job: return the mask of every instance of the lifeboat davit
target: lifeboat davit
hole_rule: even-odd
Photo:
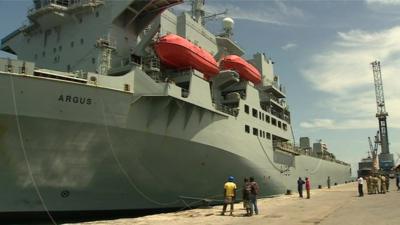
[[[192,68],[197,70],[203,73],[207,79],[218,74],[219,70],[217,63],[213,56],[205,50],[193,44],[184,38],[177,35],[172,34],[168,34],[160,38],[155,44],[155,50],[161,61],[163,63],[167,66],[176,69],[187,69]]]
[[[257,68],[256,68],[245,60],[238,56],[234,55],[228,55],[221,60],[220,64],[220,68],[223,70],[233,70],[239,73],[240,77],[241,77],[254,83],[254,84],[258,84],[261,83],[261,75]]]

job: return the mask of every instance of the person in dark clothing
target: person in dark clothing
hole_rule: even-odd
[[[327,181],[327,186],[329,190],[331,187],[331,183],[330,176],[328,176]]]
[[[389,175],[384,176],[386,177],[386,184],[385,182],[386,186],[386,192],[389,192],[390,180],[390,179]]]
[[[298,180],[297,179],[297,184],[299,196],[301,198],[303,198],[303,185],[305,184],[304,180],[300,179],[302,178],[300,176]]]
[[[257,200],[257,196],[259,193],[259,187],[257,183],[255,181],[253,177],[250,177],[251,188],[250,199],[251,211],[251,215],[253,215],[253,211],[257,216],[258,214]]]
[[[396,184],[399,192],[400,188],[400,174],[397,174],[396,179]]]
[[[251,192],[251,184],[247,178],[244,178],[243,194],[242,199],[243,197],[243,205],[246,210],[246,216],[251,216],[250,196]]]

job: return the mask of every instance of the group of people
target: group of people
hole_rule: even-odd
[[[364,196],[363,190],[363,186],[364,180],[365,179],[365,180],[367,184],[367,192],[369,195],[374,194],[384,194],[389,191],[390,180],[389,176],[385,175],[387,176],[376,174],[372,174],[374,175],[366,176],[365,178],[361,176],[357,179],[359,196],[360,197]],[[396,185],[398,190],[400,190],[400,174],[396,175]]]
[[[257,197],[259,193],[259,187],[257,183],[253,177],[248,178],[244,178],[244,184],[242,189],[242,193],[243,205],[246,210],[246,216],[252,216],[254,212],[257,216],[258,212],[257,201]],[[234,205],[236,198],[237,185],[234,182],[234,176],[229,176],[227,181],[224,185],[224,200],[223,209],[221,215],[225,215],[226,210],[228,205],[230,205],[230,215],[233,216]]]
[[[303,186],[305,185],[307,197],[307,199],[310,199],[310,192],[311,188],[310,179],[307,177],[306,177],[304,182],[300,176],[298,180],[297,179],[297,184],[299,196],[301,198],[303,198]],[[328,181],[329,187],[330,189],[330,180],[328,176],[329,183]]]

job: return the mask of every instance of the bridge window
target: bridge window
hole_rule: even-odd
[[[246,133],[250,133],[250,126],[249,125],[245,125],[245,131]]]
[[[252,113],[253,117],[257,118],[258,114],[258,111],[257,110],[253,108],[252,111]]]
[[[244,105],[244,109],[245,113],[249,114],[249,106],[248,105]]]
[[[281,128],[281,121],[278,121],[278,127]]]
[[[271,134],[269,133],[267,133],[267,139],[271,139]]]
[[[266,115],[266,118],[265,119],[267,123],[270,123],[270,116]]]
[[[257,128],[253,128],[253,135],[258,136],[258,129]]]
[[[277,120],[274,118],[272,118],[272,125],[277,126]]]
[[[287,128],[287,124],[283,123],[282,126],[283,124],[283,130],[285,130],[286,132]]]

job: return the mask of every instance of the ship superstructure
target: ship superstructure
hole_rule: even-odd
[[[214,35],[203,26],[204,1],[195,1],[192,12],[177,15],[165,9],[182,2],[178,0],[126,1],[96,0],[44,1],[34,0],[34,7],[28,12],[29,24],[20,28],[2,40],[1,50],[18,55],[18,60],[0,59],[0,145],[3,156],[0,160],[0,170],[4,174],[1,185],[5,198],[0,204],[0,213],[131,210],[182,207],[190,199],[220,199],[221,185],[229,174],[240,179],[252,175],[259,181],[262,197],[295,189],[297,177],[311,177],[313,187],[325,184],[328,175],[334,184],[350,180],[351,170],[348,164],[335,159],[322,142],[314,143],[315,152],[309,152],[307,148],[294,147],[290,112],[287,104],[285,90],[273,69],[274,63],[263,53],[255,53],[251,59],[243,59],[244,51],[232,38],[233,20],[225,19],[224,34]],[[203,67],[186,66],[182,53],[204,64],[202,52],[210,54],[216,62],[226,60],[225,67],[220,66],[215,74],[203,73]],[[177,52],[166,52],[165,57],[173,56],[167,64],[157,49],[162,40],[168,40],[168,44],[178,45]],[[187,40],[178,42],[170,41],[173,34]]]

